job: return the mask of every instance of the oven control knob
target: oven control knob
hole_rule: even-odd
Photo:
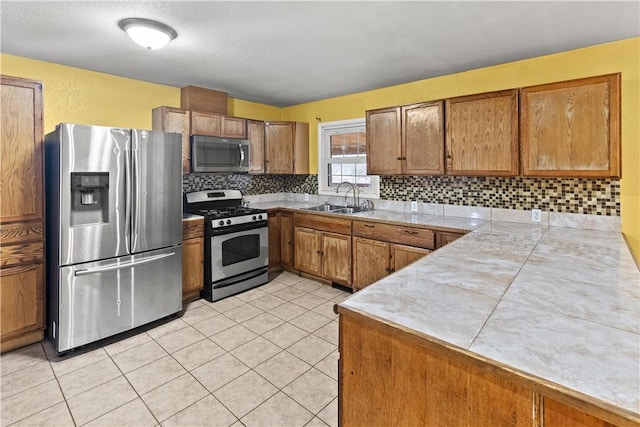
[[[224,221],[222,220],[220,220],[219,223],[220,226],[223,226],[224,225]]]
[[[229,219],[226,221],[227,225],[230,225],[231,224],[231,220]]]
[[[258,218],[260,220],[264,219],[263,218],[262,215],[259,215]]]
[[[252,220],[254,220],[254,221],[258,218],[255,216],[256,215],[252,216]]]

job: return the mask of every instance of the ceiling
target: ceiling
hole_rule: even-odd
[[[633,37],[640,35],[640,1],[496,1],[430,1],[324,2],[168,1],[2,1],[0,5],[0,50],[5,53],[177,87],[192,85],[221,90],[233,97],[282,107],[372,89]],[[118,20],[128,17],[141,17],[160,21],[173,27],[179,36],[162,50],[146,50],[133,43],[118,26]]]

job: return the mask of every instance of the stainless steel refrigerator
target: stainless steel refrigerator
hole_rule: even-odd
[[[177,312],[181,310],[182,252],[182,162],[181,135],[162,132],[70,124],[61,124],[45,137],[47,272],[48,335],[59,353],[129,330]]]

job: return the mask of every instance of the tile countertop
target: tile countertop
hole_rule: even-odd
[[[557,384],[562,388],[600,400],[606,405],[624,409],[640,416],[640,273],[620,233],[513,223],[489,222],[470,233],[411,265],[358,292],[339,305],[436,338],[525,373]]]
[[[466,230],[471,232],[426,257],[358,292],[339,305],[438,339],[524,373],[552,382],[569,391],[579,393],[640,416],[640,273],[621,234],[616,232],[470,219],[378,210],[347,216],[356,219],[377,219]],[[301,209],[318,204],[284,201],[256,203],[254,207]]]

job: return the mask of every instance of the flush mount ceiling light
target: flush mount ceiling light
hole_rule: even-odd
[[[127,18],[119,21],[118,26],[128,34],[131,39],[139,45],[148,49],[158,49],[164,47],[170,41],[177,37],[177,32],[172,28],[162,23],[152,20],[141,18]]]

